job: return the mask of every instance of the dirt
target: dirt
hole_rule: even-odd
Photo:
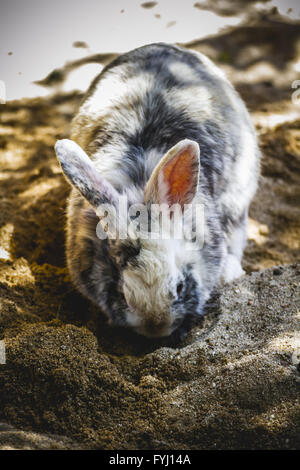
[[[0,366],[0,448],[33,448],[175,449],[300,448],[300,358],[300,105],[291,104],[291,80],[298,78],[293,65],[297,60],[300,26],[273,20],[266,26],[264,18],[261,23],[252,24],[188,45],[208,54],[225,70],[247,103],[258,132],[262,153],[262,173],[259,189],[250,210],[249,239],[244,258],[245,277],[215,293],[203,319],[196,324],[183,342],[144,339],[127,330],[107,328],[102,314],[73,288],[65,266],[64,233],[66,200],[69,190],[56,161],[53,147],[57,139],[69,136],[70,121],[80,102],[80,93],[53,93],[50,97],[9,102],[0,108],[0,338],[5,340],[7,363]],[[279,30],[288,35],[291,46],[277,54],[271,49]],[[252,50],[259,51],[241,65],[241,51]],[[258,74],[262,63],[268,71],[267,78]],[[257,30],[265,41],[260,49],[257,43]]]

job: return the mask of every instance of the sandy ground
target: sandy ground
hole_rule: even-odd
[[[263,157],[260,186],[250,211],[249,240],[244,259],[247,275],[216,293],[207,309],[207,314],[191,331],[185,341],[179,345],[172,340],[150,341],[124,330],[109,329],[99,311],[75,291],[69,280],[64,258],[64,229],[66,200],[69,190],[56,161],[53,148],[56,139],[69,136],[69,123],[81,99],[80,93],[64,94],[55,93],[49,98],[9,102],[0,109],[0,339],[5,338],[7,361],[0,369],[0,448],[77,448],[81,447],[115,449],[288,448],[300,448],[300,326],[300,105],[291,104],[291,82],[298,77],[294,66],[300,54],[300,29],[298,25],[263,19],[254,23],[187,46],[205,52],[224,68],[248,105],[259,135]]]

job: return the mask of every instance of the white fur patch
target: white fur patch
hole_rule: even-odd
[[[128,186],[131,182],[130,176],[125,173],[120,171],[119,167],[119,163],[128,148],[128,144],[120,139],[118,142],[111,142],[110,144],[106,144],[105,147],[100,147],[96,153],[93,156],[95,166],[100,173],[116,188],[122,188]]]
[[[103,115],[106,111],[119,104],[128,101],[138,95],[142,95],[146,93],[154,86],[154,78],[153,74],[145,72],[142,74],[138,74],[132,77],[126,77],[126,68],[124,71],[124,65],[116,67],[100,80],[93,94],[83,105],[82,109],[88,110],[89,114],[99,116],[99,114]]]
[[[198,82],[199,80],[199,76],[193,67],[190,67],[189,65],[179,61],[175,61],[177,62],[171,62],[168,68],[171,73],[175,76],[177,80],[183,83],[188,83],[192,84],[194,82]]]
[[[241,141],[239,145],[240,151],[237,158],[237,161],[230,176],[231,182],[226,192],[221,195],[220,202],[221,206],[233,209],[234,207],[235,214],[238,216],[242,214],[252,198],[256,190],[257,184],[256,172],[257,160],[256,151],[257,153],[257,145],[255,137],[245,126],[241,126],[240,133]]]
[[[147,175],[150,177],[154,169],[159,162],[163,156],[163,153],[158,149],[154,149],[147,150],[147,153],[145,157],[145,166]]]
[[[185,112],[188,108],[189,117],[196,120],[212,118],[216,113],[212,105],[212,95],[210,91],[206,86],[202,86],[196,85],[183,89],[179,88],[173,88],[168,90],[165,95],[166,102],[175,109],[180,112]]]
[[[222,278],[225,283],[227,283],[231,282],[235,279],[245,274],[245,271],[242,269],[240,261],[236,258],[236,256],[229,254],[226,259],[222,275]]]
[[[242,224],[242,225],[235,229],[234,230],[230,236],[228,243],[230,252],[239,260],[241,260],[246,241],[246,225]]]
[[[208,57],[201,53],[197,51],[190,49],[189,52],[198,58],[205,66],[205,67],[211,74],[216,76],[222,80],[226,80],[227,83],[229,83],[226,76],[224,72],[211,61]]]

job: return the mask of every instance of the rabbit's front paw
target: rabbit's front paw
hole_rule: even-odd
[[[228,254],[225,263],[223,270],[222,277],[223,282],[228,283],[241,276],[245,274],[245,271],[242,269],[241,264],[237,257],[231,254]]]

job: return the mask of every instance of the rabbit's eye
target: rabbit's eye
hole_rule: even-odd
[[[183,289],[183,284],[181,281],[179,284],[178,282],[177,289],[177,295],[179,296],[181,293]]]

